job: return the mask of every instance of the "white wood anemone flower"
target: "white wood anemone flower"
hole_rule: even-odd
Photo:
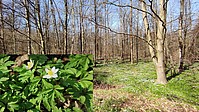
[[[27,68],[25,69],[31,69],[33,67],[34,63],[30,58],[30,63],[29,61],[25,67]]]
[[[47,78],[48,79],[53,78],[57,78],[58,77],[57,73],[59,69],[55,69],[55,67],[51,68],[53,69],[49,69],[45,68],[45,70],[47,74],[48,75],[43,76],[43,78]]]

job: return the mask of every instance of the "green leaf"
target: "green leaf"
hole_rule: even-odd
[[[22,89],[22,87],[15,84],[10,84],[9,87],[13,90],[18,90]]]
[[[43,103],[46,109],[49,111],[51,110],[51,107],[48,101],[48,98],[46,97],[44,98],[43,99]]]
[[[53,87],[53,85],[52,84],[47,82],[47,81],[44,80],[46,79],[42,79],[43,88],[48,89],[52,89]]]
[[[71,68],[64,70],[64,73],[69,74],[73,74],[71,75],[76,74],[77,70],[74,68]]]
[[[65,88],[60,86],[61,85],[56,85],[53,87],[57,90],[63,90]]]
[[[30,102],[27,101],[22,103],[21,102],[20,107],[22,107],[27,110],[28,109],[29,109],[33,108],[34,104]]]
[[[55,92],[53,90],[52,93],[50,95],[50,105],[52,106],[52,110],[54,108],[56,104],[55,103],[55,98],[54,100],[55,96]]]
[[[93,75],[92,74],[88,74],[87,76],[81,79],[82,80],[93,80]]]
[[[9,110],[14,112],[14,110],[19,110],[19,105],[15,103],[18,103],[16,102],[9,102],[8,104],[8,108]]]
[[[4,112],[5,108],[6,107],[1,107],[0,110],[0,112]]]
[[[38,76],[34,77],[31,81],[31,83],[29,87],[30,91],[35,91],[36,93],[35,89],[38,85],[39,81],[40,83],[41,78]]]
[[[82,73],[83,72],[79,71],[76,73],[76,77],[79,77]]]
[[[86,97],[84,96],[80,96],[79,100],[83,105],[86,100]]]
[[[61,99],[62,102],[65,102],[65,98],[63,96],[59,91],[55,90],[55,95],[56,93],[57,98]]]
[[[26,112],[40,112],[40,110],[36,109],[31,109]]]
[[[78,83],[84,88],[88,88],[90,84],[94,84],[90,81],[84,80],[82,80]]]
[[[88,65],[90,61],[88,58],[85,59],[84,70],[86,70],[90,67]]]
[[[83,112],[80,108],[76,107],[73,107],[74,112]]]
[[[45,94],[49,93],[53,91],[53,88],[49,88],[51,89],[44,89],[41,93],[41,94]]]
[[[29,70],[24,73],[21,73],[19,76],[19,80],[23,83],[28,82],[28,79],[31,78],[34,73],[34,71],[31,71]]]
[[[6,56],[8,57],[5,57],[1,59],[3,63],[4,61],[4,63],[9,60],[10,56]]]
[[[5,66],[10,66],[16,63],[12,61],[7,61],[5,64]]]
[[[55,107],[52,109],[52,112],[62,112],[61,108],[58,109],[57,106],[53,106]]]
[[[15,67],[14,68],[13,70],[17,72],[21,72],[27,70],[25,68],[21,67],[17,67],[19,66]]]
[[[0,79],[0,83],[1,83],[8,80],[10,78],[3,77],[1,78]]]
[[[9,69],[5,66],[0,66],[0,72],[2,72],[4,74],[8,73],[12,70],[7,70]]]

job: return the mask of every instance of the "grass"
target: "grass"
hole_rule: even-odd
[[[169,80],[168,84],[164,85],[159,85],[155,84],[156,76],[155,69],[152,62],[143,63],[145,62],[141,62],[137,64],[124,63],[120,64],[111,64],[94,68],[94,82],[98,82],[98,83],[111,85],[115,88],[107,88],[109,89],[103,88],[104,89],[98,88],[94,88],[94,112],[125,112],[144,111],[151,112],[151,111],[155,112],[164,111],[198,111],[199,109],[199,63],[196,63],[187,70],[175,77]]]

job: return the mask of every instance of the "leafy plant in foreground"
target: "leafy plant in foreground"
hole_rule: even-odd
[[[69,58],[70,61],[64,65],[62,59],[54,60],[48,60],[47,56],[41,55],[30,55],[30,61],[26,64],[14,68],[10,67],[16,62],[9,61],[10,56],[2,56],[0,59],[0,111],[18,111],[37,112],[41,111],[68,112],[72,111],[79,112],[84,112],[82,111],[91,112],[92,110],[93,88],[93,71],[92,66],[93,64],[91,55],[71,55]]]

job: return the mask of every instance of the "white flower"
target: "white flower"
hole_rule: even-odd
[[[34,64],[32,60],[30,58],[30,62],[27,63],[27,65],[26,67],[25,65],[26,69],[31,69],[32,68]]]
[[[53,67],[53,68],[49,70],[49,69],[46,68],[45,70],[47,74],[48,75],[43,76],[43,78],[47,78],[47,79],[51,78],[55,78],[58,77],[57,72],[59,69],[55,69],[55,67]]]

